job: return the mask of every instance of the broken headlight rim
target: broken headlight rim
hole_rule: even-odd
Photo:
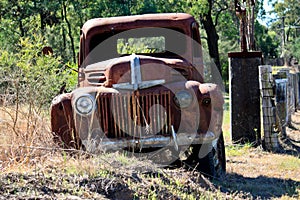
[[[193,98],[192,94],[188,91],[187,90],[184,90],[177,92],[174,97],[174,101],[176,105],[180,108],[185,108],[189,107],[192,103],[193,102]]]
[[[77,112],[78,113],[82,115],[88,115],[92,113],[95,110],[96,104],[93,96],[89,94],[84,94],[80,96],[75,100],[75,108]]]

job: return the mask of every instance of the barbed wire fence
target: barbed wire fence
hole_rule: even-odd
[[[260,65],[259,68],[259,79],[260,83],[262,120],[264,145],[266,150],[271,151],[278,151],[280,147],[279,141],[279,137],[286,137],[286,128],[292,126],[291,121],[291,117],[296,111],[300,106],[300,97],[299,89],[300,73],[297,65],[290,67],[273,67],[269,65]]]

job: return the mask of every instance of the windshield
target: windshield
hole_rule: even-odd
[[[136,38],[132,37],[128,38],[119,38],[117,41],[117,51],[119,55],[130,54],[134,53],[137,54],[158,53],[162,53],[166,51],[165,41],[165,37],[163,36],[155,36],[151,37],[144,37]]]
[[[88,64],[99,62],[106,60],[132,54],[139,54],[155,56],[162,57],[170,57],[170,55],[178,57],[186,52],[186,35],[184,35],[182,30],[177,30],[166,28],[139,28],[137,29],[122,31],[110,30],[112,31],[103,32],[92,37],[89,42],[89,53],[88,55],[89,59]]]

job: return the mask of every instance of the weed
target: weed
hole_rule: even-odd
[[[230,157],[235,156],[241,156],[246,154],[250,152],[249,151],[252,146],[250,143],[247,143],[243,145],[230,145],[226,146],[225,151],[226,149],[226,155]]]
[[[278,168],[281,170],[299,170],[300,168],[300,162],[299,158],[295,157],[291,157],[291,156],[289,157],[285,157],[287,158],[283,160],[278,164]]]

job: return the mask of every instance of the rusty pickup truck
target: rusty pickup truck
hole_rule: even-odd
[[[164,163],[169,164],[180,161],[205,173],[212,176],[219,176],[225,172],[226,161],[222,131],[223,105],[223,98],[222,93],[217,85],[212,83],[204,83],[203,73],[204,67],[198,22],[191,15],[183,13],[171,13],[167,14],[150,14],[104,18],[89,19],[83,26],[80,33],[80,45],[78,63],[78,88],[71,92],[59,95],[53,99],[51,107],[51,128],[57,142],[64,147],[82,149],[95,153],[108,150],[118,150],[134,152],[140,155],[147,155],[157,162],[162,163],[156,156],[159,152],[168,151],[169,160]]]

